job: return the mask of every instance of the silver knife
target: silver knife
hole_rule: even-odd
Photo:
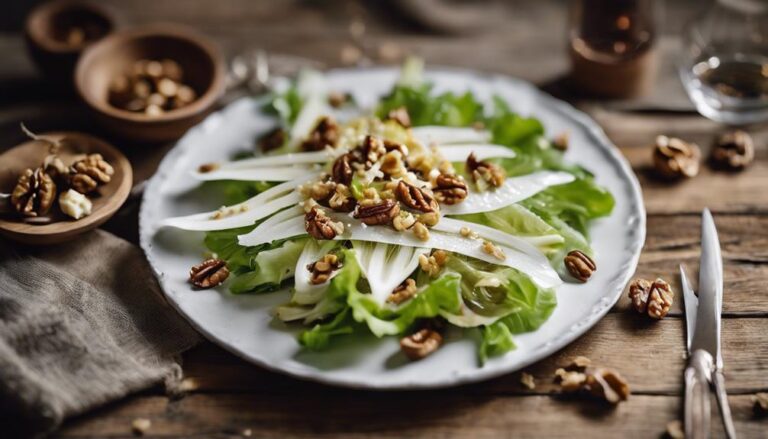
[[[687,340],[689,356],[689,363],[685,373],[685,430],[688,437],[695,438],[708,438],[710,434],[710,419],[709,392],[710,388],[714,389],[727,437],[735,439],[736,435],[727,398],[722,370],[723,364],[720,339],[723,285],[723,273],[721,252],[714,221],[709,210],[705,209],[702,215],[702,226],[701,251],[698,300],[696,299],[682,265],[680,269],[684,295],[687,324]]]

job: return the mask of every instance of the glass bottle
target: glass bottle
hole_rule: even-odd
[[[604,98],[625,98],[640,95],[649,90],[655,77],[657,66],[655,46],[656,24],[654,0],[575,0],[572,5],[569,49],[572,67],[571,78],[574,86],[582,93]]]

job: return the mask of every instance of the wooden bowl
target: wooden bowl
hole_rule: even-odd
[[[43,3],[34,9],[28,16],[25,23],[25,38],[30,55],[46,78],[72,89],[75,65],[82,52],[90,45],[101,39],[113,31],[116,25],[115,17],[106,9],[94,3],[78,0],[64,0]]]
[[[85,51],[77,65],[75,75],[75,85],[78,93],[105,126],[123,137],[135,140],[155,142],[177,139],[191,127],[200,122],[212,109],[225,90],[225,63],[221,54],[211,42],[188,29],[174,25],[154,25],[113,33]],[[121,109],[109,104],[109,86],[115,78],[126,73],[137,61],[144,59],[172,59],[180,65],[184,73],[184,82],[195,90],[198,99],[183,107],[153,116]]]
[[[98,196],[89,196],[93,204],[92,214],[78,220],[71,219],[59,211],[57,205],[51,209],[52,223],[41,225],[27,223],[15,213],[0,214],[0,234],[20,242],[37,245],[53,244],[69,240],[84,232],[96,228],[113,216],[127,198],[131,189],[133,177],[130,163],[122,153],[105,141],[87,134],[75,132],[52,132],[43,134],[47,137],[56,138],[68,137],[73,142],[64,142],[58,155],[68,166],[76,155],[87,153],[100,153],[108,163],[112,165],[115,171],[110,182],[100,187]],[[0,154],[0,192],[10,193],[13,189],[20,173],[27,168],[39,167],[48,152],[48,145],[41,141],[30,140]]]

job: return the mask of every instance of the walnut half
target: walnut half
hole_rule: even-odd
[[[627,400],[630,393],[629,385],[618,372],[612,369],[606,368],[588,367],[581,371],[567,371],[564,369],[558,369],[555,373],[556,379],[560,384],[562,390],[566,393],[573,393],[587,395],[614,404]]]
[[[567,255],[564,259],[564,263],[567,269],[572,276],[582,282],[585,282],[589,279],[596,269],[596,264],[588,255],[578,250],[573,250],[567,254]]]
[[[425,328],[401,339],[400,344],[402,352],[411,360],[418,360],[422,359],[436,351],[442,343],[443,339],[439,332],[434,330]]]
[[[53,180],[41,167],[34,170],[28,168],[20,175],[14,188],[11,194],[11,203],[16,210],[23,215],[33,217],[42,216],[48,213],[54,201],[56,194],[56,186]]]
[[[632,302],[634,309],[641,314],[645,314],[654,319],[660,319],[666,316],[673,303],[674,297],[674,293],[669,284],[661,278],[657,278],[654,282],[644,279],[636,279],[631,282],[628,295]]]
[[[229,275],[229,271],[226,265],[226,262],[220,259],[212,258],[192,267],[190,270],[190,282],[199,288],[211,288],[219,285],[225,281]]]

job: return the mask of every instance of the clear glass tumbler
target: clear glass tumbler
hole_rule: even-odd
[[[730,125],[742,125],[756,123],[768,120],[768,0],[717,0],[702,14],[685,26],[683,35],[684,53],[679,68],[681,79],[691,99],[700,113],[709,119]]]

